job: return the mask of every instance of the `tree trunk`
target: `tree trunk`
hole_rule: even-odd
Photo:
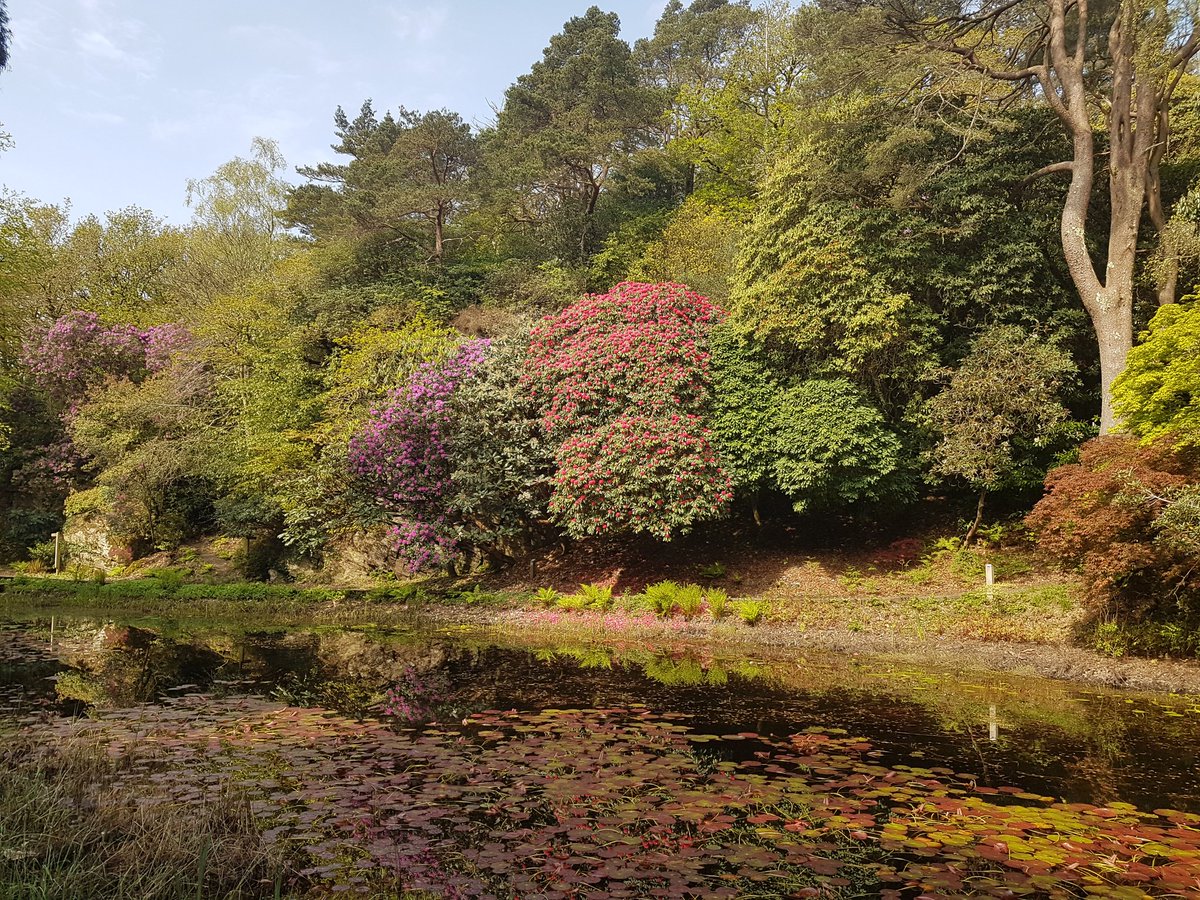
[[[1132,346],[1133,337],[1132,314],[1132,296],[1126,296],[1101,306],[1098,311],[1091,314],[1100,350],[1102,403],[1100,426],[1100,434],[1108,434],[1118,425],[1112,401],[1112,385],[1119,374],[1124,370],[1128,354]]]
[[[972,544],[976,537],[983,520],[986,498],[988,493],[987,488],[983,488],[980,492],[977,504],[976,516],[963,540],[963,546],[968,547]]]
[[[439,207],[434,218],[434,249],[433,253],[434,261],[440,266],[443,260],[444,248],[444,223],[445,215],[443,210]]]

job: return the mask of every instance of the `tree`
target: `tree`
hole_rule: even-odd
[[[847,213],[839,201],[812,205],[805,192],[805,173],[814,154],[806,147],[777,162],[761,188],[758,206],[744,234],[732,285],[730,309],[732,321],[791,357],[794,373],[803,377],[848,377],[866,389],[879,407],[896,417],[914,393],[915,383],[928,362],[932,341],[928,313],[907,294],[889,284],[891,273],[870,267],[871,254],[865,251],[853,210]]]
[[[929,415],[939,441],[932,452],[937,473],[963,479],[979,491],[976,514],[963,542],[970,545],[982,522],[987,495],[1021,475],[1022,468],[1030,466],[1030,450],[1050,443],[1056,427],[1070,415],[1059,399],[1061,388],[1076,369],[1069,355],[1053,341],[1013,326],[996,326],[981,333],[945,388],[929,401]]]
[[[102,496],[100,508],[115,533],[146,550],[171,547],[213,525],[212,436],[205,408],[210,378],[194,360],[180,359],[137,383],[127,380],[110,382],[92,396],[70,422],[72,441],[84,453]]]
[[[653,92],[641,84],[629,46],[619,38],[620,18],[593,6],[584,15],[567,20],[561,33],[552,38],[540,61],[508,89],[494,129],[486,138],[488,176],[493,199],[506,220],[558,233],[551,249],[578,260],[586,256],[593,238],[593,217],[601,197],[628,156],[646,144],[650,125],[660,110]]]
[[[666,144],[695,128],[705,128],[695,117],[694,99],[723,89],[730,65],[757,16],[747,0],[695,0],[686,6],[679,0],[670,0],[659,17],[652,37],[640,39],[634,46],[634,56],[645,79],[662,94],[661,106],[667,110],[661,126],[661,141]],[[694,160],[688,160],[685,193],[691,193],[696,183],[696,169]]]
[[[188,181],[186,196],[193,218],[186,236],[187,249],[174,264],[173,292],[180,306],[198,306],[237,291],[254,279],[268,276],[276,264],[295,248],[296,242],[286,236],[282,217],[290,186],[281,176],[286,164],[276,142],[263,138],[254,138],[250,158],[237,157],[223,164],[209,177]]]
[[[315,231],[339,230],[347,225],[419,246],[435,264],[441,264],[446,253],[447,231],[455,216],[469,203],[475,192],[470,177],[477,158],[477,142],[468,124],[448,109],[421,113],[400,107],[394,116],[389,112],[379,121],[369,99],[352,123],[339,106],[334,116],[340,143],[333,146],[334,151],[352,157],[346,165],[324,163],[299,169],[299,173],[316,183],[294,193],[290,212],[293,220]]]
[[[690,196],[674,213],[659,237],[650,243],[628,273],[631,279],[684,284],[722,306],[729,302],[730,283],[737,257],[739,237],[743,223],[739,217],[728,211]]]
[[[6,4],[5,0],[0,0],[0,70],[7,68],[9,64],[9,49],[11,41],[11,34]]]
[[[1061,249],[1075,287],[1091,319],[1101,354],[1102,434],[1116,427],[1111,386],[1124,368],[1133,340],[1133,305],[1139,231],[1144,211],[1161,231],[1166,222],[1159,171],[1170,141],[1170,116],[1173,93],[1200,45],[1200,21],[1190,5],[1149,4],[1123,0],[1104,6],[1081,0],[993,0],[949,14],[903,0],[890,8],[891,24],[923,49],[944,58],[954,67],[1009,86],[1031,101],[1045,103],[1054,111],[1072,140],[1071,158],[1046,165],[1028,177],[1067,173],[1070,182],[1060,216]],[[1109,214],[1107,235],[1097,261],[1087,237],[1094,182],[1107,167]],[[1108,153],[1097,152],[1097,130],[1102,122]]]

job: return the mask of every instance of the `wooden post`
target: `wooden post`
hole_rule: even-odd
[[[994,569],[992,564],[988,563],[985,567],[985,573],[986,595],[989,602],[993,600],[994,594]]]
[[[55,629],[55,618],[52,614],[50,630],[50,647],[52,650],[54,645]]]
[[[999,724],[997,718],[997,713],[996,706],[993,704],[989,706],[989,740],[993,742],[998,741],[999,733]]]
[[[60,532],[55,531],[52,535],[54,539],[54,574],[59,574],[60,564]]]

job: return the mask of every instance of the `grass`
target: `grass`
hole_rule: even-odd
[[[42,755],[22,746],[9,746],[0,761],[0,899],[45,900],[75,898],[155,898],[189,900],[200,897],[283,897],[288,875],[282,856],[264,848],[247,803],[231,791],[201,807],[138,805],[136,796],[115,786],[112,779],[120,774],[121,760],[110,758],[100,747],[78,741]]]

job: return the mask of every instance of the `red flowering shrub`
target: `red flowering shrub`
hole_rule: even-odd
[[[589,295],[557,315],[546,317],[533,328],[524,383],[544,409],[542,426],[555,445],[558,469],[550,508],[570,534],[577,536],[618,531],[650,533],[666,539],[689,528],[695,521],[717,514],[730,498],[730,480],[716,460],[708,429],[701,424],[710,395],[708,331],[725,314],[705,298],[680,285],[621,283],[606,294]]]
[[[1144,609],[1167,600],[1186,609],[1200,594],[1200,561],[1194,551],[1165,530],[1164,513],[1200,481],[1200,455],[1173,449],[1169,440],[1146,446],[1128,437],[1106,436],[1088,442],[1081,448],[1079,462],[1053,469],[1046,479],[1047,493],[1025,520],[1038,536],[1041,549],[1063,562],[1079,568],[1093,602],[1119,601],[1131,607]]]
[[[569,437],[558,449],[551,509],[570,534],[580,535],[622,531],[651,533],[666,540],[696,521],[717,515],[732,496],[728,476],[722,471],[707,435],[696,415],[665,417],[622,416],[611,422]]]

